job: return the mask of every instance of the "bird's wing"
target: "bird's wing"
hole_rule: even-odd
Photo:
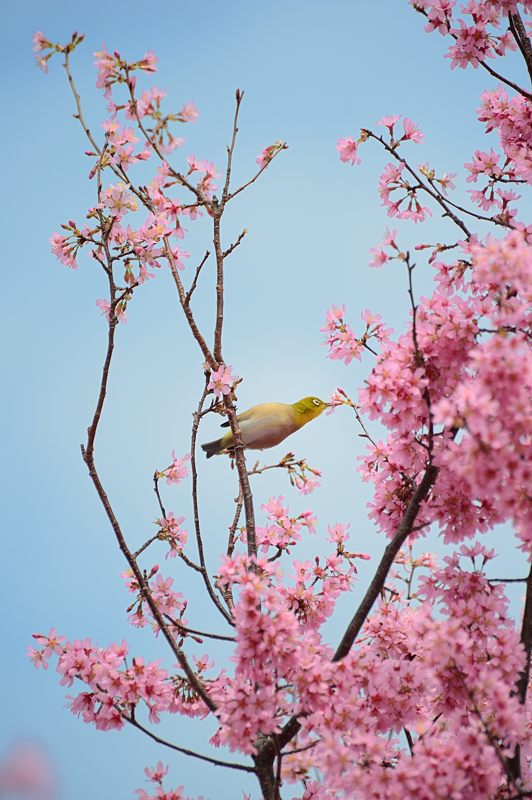
[[[259,406],[254,406],[249,409],[243,412],[237,416],[237,421],[239,422],[247,420],[253,416]],[[220,427],[229,427],[230,424],[228,420],[220,425]]]

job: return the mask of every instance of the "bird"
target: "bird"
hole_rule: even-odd
[[[273,447],[281,442],[290,435],[321,414],[330,405],[317,397],[308,396],[292,404],[273,402],[256,405],[236,416],[239,426],[244,447],[248,449],[265,449]],[[232,450],[234,442],[232,431],[227,431],[221,438],[200,445],[207,458]],[[220,427],[229,427],[229,421],[225,421]]]

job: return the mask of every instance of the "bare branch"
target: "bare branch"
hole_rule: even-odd
[[[191,297],[196,287],[200,272],[210,255],[210,251],[207,250],[202,260],[196,269],[193,281],[189,290],[186,294],[184,302],[185,302],[185,306],[189,304]]]
[[[227,203],[239,194],[246,189],[256,181],[270,164],[273,160],[283,150],[289,149],[285,142],[275,151],[270,160],[260,168],[256,174],[249,180],[241,186],[236,190],[228,195],[226,199]]]
[[[208,638],[221,641],[235,642],[236,638],[231,636],[227,636],[220,634],[215,634],[191,628],[182,624],[179,620],[174,619],[168,615],[165,616],[169,623],[187,635],[190,635]]]
[[[532,46],[521,17],[517,10],[514,12],[509,14],[509,23],[510,29],[526,63],[530,79],[532,82]]]
[[[208,593],[213,603],[229,624],[234,625],[231,613],[223,606],[212,585],[210,579],[206,566],[199,514],[198,491],[198,480],[196,458],[196,450],[197,436],[204,403],[208,393],[207,385],[208,381],[206,377],[204,388],[194,416],[191,437],[191,453],[192,492],[194,525],[199,561],[201,566],[201,573]]]
[[[212,764],[216,766],[220,766],[251,773],[255,773],[255,769],[251,766],[244,765],[233,762],[226,762],[194,751],[177,745],[166,740],[154,733],[140,723],[135,719],[124,714],[121,717],[131,725],[139,730],[153,740],[160,744],[173,750],[192,757]]]
[[[247,229],[244,229],[240,234],[235,242],[231,244],[229,248],[223,252],[224,259],[232,253],[240,244],[247,233]]]
[[[243,91],[237,88],[235,95],[236,104],[233,125],[233,129],[231,143],[227,148],[227,162],[225,183],[222,193],[221,205],[224,206],[228,198],[230,184],[232,164],[232,160],[236,143],[236,139],[238,132],[238,120],[239,112],[244,93]]]

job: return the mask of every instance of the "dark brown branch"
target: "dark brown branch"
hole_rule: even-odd
[[[527,692],[530,679],[532,644],[532,566],[526,581],[527,585],[526,597],[521,630],[521,642],[523,645],[525,653],[525,665],[518,678],[516,689],[516,693],[519,699],[520,704],[524,706],[527,698]],[[517,744],[513,758],[509,762],[510,776],[515,780],[520,779],[522,774],[521,757],[521,747]]]
[[[213,603],[229,624],[234,625],[233,617],[222,604],[213,587],[210,580],[206,565],[201,529],[199,513],[198,490],[198,480],[196,458],[196,450],[197,436],[204,403],[208,392],[207,386],[209,382],[205,378],[205,384],[196,412],[194,413],[191,437],[191,454],[192,491],[194,526],[198,553],[201,569],[201,573],[208,593]]]
[[[224,257],[221,242],[221,232],[220,227],[221,217],[223,210],[223,206],[217,206],[213,220],[213,239],[216,262],[216,319],[215,324],[213,353],[215,361],[219,364],[223,362],[222,353],[222,339],[224,308]]]
[[[232,253],[240,244],[244,238],[247,234],[247,229],[244,229],[240,234],[235,242],[232,243],[223,253],[224,259]]]
[[[202,260],[196,269],[193,281],[189,290],[186,294],[184,304],[188,305],[192,296],[192,295],[195,290],[200,273],[202,268],[206,262],[210,255],[210,251],[207,250]]]
[[[139,730],[153,740],[162,745],[180,753],[193,757],[212,764],[216,766],[220,766],[251,773],[256,773],[253,767],[232,762],[228,762],[217,759],[174,744],[162,738],[145,727],[135,719],[123,714],[121,717],[131,725]]]
[[[246,524],[246,535],[248,555],[251,557],[255,557],[257,553],[256,531],[253,502],[253,498],[248,475],[244,452],[244,447],[235,409],[232,401],[229,395],[224,395],[224,403],[233,435],[234,445],[234,457],[239,478],[240,488],[245,512]]]
[[[283,756],[287,756],[297,754],[311,749],[315,747],[319,742],[316,740],[305,746],[286,751],[283,752]]]
[[[229,529],[229,534],[227,550],[227,554],[230,558],[234,552],[236,532],[241,513],[243,506],[243,499],[241,489],[237,498],[236,499],[236,505],[234,517]]]
[[[523,23],[520,15],[518,11],[509,14],[509,26],[511,31],[525,61],[528,71],[531,82],[532,80],[532,48],[530,40],[527,35],[526,29]]]
[[[515,83],[502,75],[495,70],[491,67],[484,61],[479,61],[479,64],[491,75],[519,93],[527,99],[532,101],[532,94]]]
[[[409,747],[410,753],[413,757],[414,753],[414,743],[412,735],[409,730],[405,727],[404,726],[403,730]]]
[[[181,306],[182,306],[186,319],[192,334],[199,346],[206,362],[212,368],[216,367],[215,361],[212,354],[203,337],[197,325],[189,303],[186,302],[186,295],[180,275],[174,259],[170,244],[167,236],[163,236],[165,255],[170,267],[172,277],[176,286]]]
[[[370,585],[347,629],[333,657],[333,661],[339,661],[348,654],[384,584],[389,571],[399,551],[410,534],[422,503],[431,489],[438,475],[438,468],[429,464],[404,513],[396,532],[386,548]]]
[[[279,148],[273,155],[271,159],[259,169],[257,173],[249,180],[227,196],[227,203],[255,182],[282,150],[288,149],[288,146],[284,143]]]
[[[521,704],[525,705],[530,675],[532,646],[532,566],[527,581],[527,590],[521,632],[521,641],[524,647],[526,658],[525,668],[521,674],[518,683],[518,695]]]
[[[230,184],[232,164],[232,160],[236,143],[236,139],[238,132],[238,120],[239,112],[244,93],[243,91],[237,88],[235,95],[236,104],[233,125],[233,129],[231,143],[227,148],[227,159],[226,176],[222,196],[221,205],[224,206],[228,197]]]
[[[136,560],[151,544],[159,539],[159,532],[151,537],[132,554],[132,557]]]
[[[231,636],[227,636],[220,634],[215,634],[195,629],[184,625],[178,620],[174,619],[168,615],[164,615],[170,624],[177,628],[178,630],[183,631],[186,635],[190,634],[196,636],[208,638],[221,641],[226,641],[235,642],[236,638]]]
[[[429,183],[439,197],[447,204],[460,212],[480,221],[487,222],[509,229],[514,229],[511,224],[500,219],[496,216],[487,216],[471,210],[467,209],[451,200],[441,192],[434,180],[428,178]]]
[[[65,50],[65,60],[63,64],[71,90],[73,94],[75,101],[77,112],[74,116],[81,124],[86,135],[96,152],[101,155],[101,149],[96,142],[84,118],[81,105],[81,99],[74,82],[70,67],[70,54],[69,50]]]

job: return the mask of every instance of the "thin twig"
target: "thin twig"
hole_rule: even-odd
[[[194,291],[196,287],[200,272],[210,255],[210,251],[207,250],[202,260],[196,269],[195,275],[190,288],[186,294],[184,302],[188,305]]]
[[[262,174],[265,170],[278,155],[283,150],[288,149],[288,146],[285,144],[277,150],[273,155],[269,161],[261,167],[255,175],[249,180],[227,196],[227,202],[231,201],[235,197],[255,182]]]
[[[234,456],[238,475],[245,513],[246,523],[246,536],[248,555],[255,558],[257,554],[256,529],[253,502],[253,498],[248,475],[244,452],[244,446],[233,403],[229,395],[224,395],[224,403],[233,436],[234,446],[233,444]]]
[[[179,620],[174,619],[168,615],[165,615],[170,624],[187,634],[196,635],[202,637],[223,641],[235,642],[236,638],[231,636],[227,636],[219,634],[215,634],[191,628],[182,624]]]
[[[285,751],[283,752],[283,756],[287,756],[297,754],[306,751],[315,747],[318,743],[318,741],[314,741],[307,745],[299,748],[295,748],[291,750]]]
[[[201,568],[201,573],[208,593],[214,605],[229,624],[234,625],[234,623],[231,613],[223,606],[218,597],[210,580],[206,565],[199,513],[198,490],[198,479],[196,459],[196,450],[197,436],[204,403],[208,393],[208,381],[205,377],[205,384],[195,413],[193,417],[193,422],[191,436],[191,459],[192,491],[194,526],[199,560]]]
[[[254,767],[240,764],[232,762],[228,762],[217,759],[174,744],[162,738],[145,727],[135,719],[130,717],[123,713],[121,717],[131,725],[139,730],[153,740],[162,745],[176,751],[212,764],[216,766],[220,766],[251,773],[255,773]]]
[[[235,100],[236,104],[235,109],[231,142],[227,149],[227,162],[225,182],[223,187],[221,205],[224,206],[228,198],[231,176],[232,162],[238,131],[238,119],[241,103],[244,95],[243,91],[237,88],[235,94]]]
[[[232,243],[223,253],[223,257],[224,259],[230,255],[240,244],[246,235],[247,233],[247,229],[244,229],[240,234],[235,242]]]
[[[243,506],[243,498],[241,488],[239,494],[236,500],[236,505],[234,517],[229,529],[229,534],[227,550],[227,556],[231,557],[234,551],[235,543],[235,537],[238,524]]]
[[[414,742],[411,734],[409,730],[405,727],[404,726],[403,730],[409,747],[410,753],[413,757],[414,753]]]
[[[133,557],[135,560],[155,541],[159,539],[159,532],[151,537],[141,546],[133,553]]]
[[[400,162],[415,179],[421,189],[431,196],[443,209],[445,213],[444,215],[449,217],[465,234],[468,240],[471,238],[471,233],[465,224],[449,207],[446,200],[438,193],[428,186],[404,158],[402,158],[394,148],[386,142],[383,136],[379,136],[367,129],[365,131],[368,137],[374,139],[380,143],[393,158]]]

